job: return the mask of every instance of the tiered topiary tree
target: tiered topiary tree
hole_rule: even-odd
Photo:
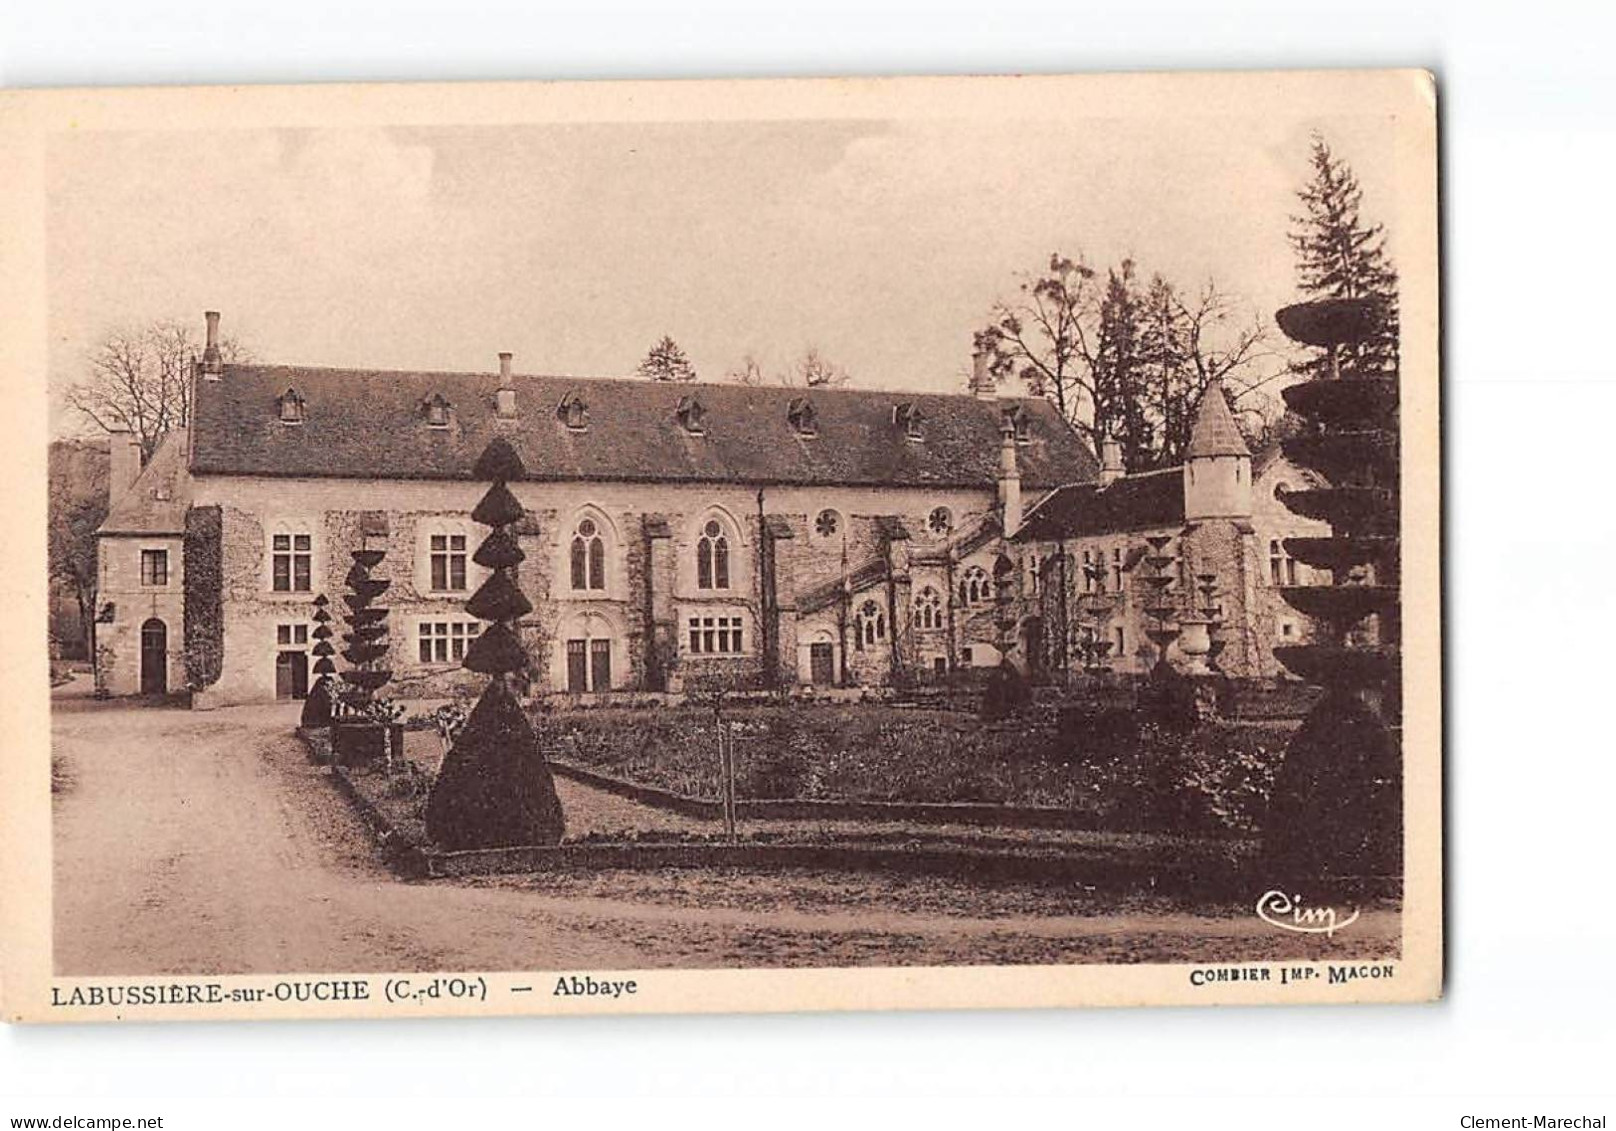
[[[1293,738],[1274,784],[1263,844],[1275,882],[1318,877],[1398,876],[1402,869],[1402,763],[1400,747],[1400,530],[1399,389],[1396,365],[1369,364],[1384,313],[1376,299],[1337,298],[1296,304],[1277,311],[1279,327],[1293,340],[1325,349],[1324,376],[1288,386],[1282,395],[1306,428],[1283,444],[1288,459],[1321,472],[1329,485],[1282,493],[1281,502],[1293,512],[1330,523],[1330,536],[1284,539],[1287,553],[1310,567],[1331,573],[1331,584],[1285,585],[1282,599],[1312,619],[1317,630],[1312,642],[1275,648],[1280,663],[1325,692]]]
[[[493,440],[476,463],[473,475],[493,484],[472,513],[474,521],[493,528],[472,559],[493,572],[467,603],[467,611],[489,623],[468,649],[462,666],[493,677],[446,755],[424,814],[428,836],[446,850],[557,844],[564,833],[564,817],[551,774],[531,724],[510,684],[513,674],[525,670],[529,662],[514,625],[533,608],[515,581],[515,568],[525,558],[511,529],[526,513],[506,484],[525,477],[525,469],[516,451],[503,439]]]
[[[391,672],[381,665],[388,653],[386,620],[389,609],[373,604],[390,586],[387,580],[373,578],[370,571],[384,559],[385,550],[363,548],[352,551],[353,564],[345,579],[350,591],[343,598],[350,611],[345,618],[350,626],[342,638],[346,646],[341,655],[352,666],[342,676],[346,689],[340,700],[339,716],[368,717],[367,709],[377,691],[391,679]]]
[[[388,683],[392,674],[384,665],[389,651],[386,620],[390,610],[374,603],[389,587],[389,581],[372,577],[371,572],[385,557],[384,549],[361,548],[352,551],[353,564],[345,578],[350,591],[344,595],[349,630],[341,636],[346,646],[340,655],[352,666],[342,674],[343,686],[335,697],[333,717],[333,753],[339,765],[370,763],[388,752],[389,725],[395,721],[398,713],[394,706],[376,697],[376,692]]]
[[[316,658],[313,671],[317,678],[306,697],[301,714],[301,725],[307,729],[327,727],[331,725],[333,711],[332,676],[336,669],[332,658],[336,651],[329,639],[334,635],[330,625],[332,616],[328,609],[329,601],[323,592],[313,602],[316,610],[313,616],[316,626],[313,631],[314,643],[312,651]]]

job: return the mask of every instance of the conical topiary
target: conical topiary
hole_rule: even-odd
[[[557,844],[564,833],[564,817],[551,774],[525,711],[508,683],[509,674],[526,669],[527,657],[514,624],[533,607],[518,586],[514,571],[524,556],[510,527],[526,515],[506,483],[526,476],[521,460],[506,439],[494,439],[476,463],[474,474],[493,483],[473,512],[474,520],[494,528],[472,557],[474,561],[494,571],[467,603],[469,613],[490,623],[469,646],[462,666],[493,677],[445,757],[428,802],[425,819],[428,837],[447,850]]]
[[[333,699],[331,685],[331,675],[336,669],[331,657],[336,651],[330,640],[334,631],[330,628],[331,614],[328,610],[329,599],[322,593],[314,601],[316,610],[313,616],[316,625],[312,634],[315,642],[311,651],[316,658],[312,670],[317,678],[309,690],[302,709],[300,724],[305,728],[322,728],[331,725]]]

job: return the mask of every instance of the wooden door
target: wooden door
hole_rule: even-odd
[[[309,654],[304,651],[289,651],[285,656],[291,656],[291,695],[294,700],[307,700],[309,696]]]
[[[141,693],[146,694],[165,694],[167,690],[167,670],[166,625],[161,619],[153,618],[146,621],[141,628]]]
[[[588,690],[587,677],[588,673],[587,668],[586,641],[581,639],[575,639],[566,641],[567,669],[567,690],[571,693],[582,693]]]
[[[824,642],[810,644],[811,681],[814,685],[827,686],[835,684],[834,659],[834,649],[831,643]]]
[[[611,643],[609,639],[596,639],[590,641],[590,689],[597,692],[609,691],[612,685],[611,670]]]

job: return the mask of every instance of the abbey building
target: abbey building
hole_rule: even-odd
[[[520,585],[536,608],[523,624],[532,693],[584,696],[729,688],[880,688],[939,680],[1009,661],[1035,680],[1068,679],[1103,636],[1110,668],[1139,672],[1154,662],[1139,577],[1153,536],[1165,536],[1186,597],[1200,575],[1217,577],[1222,670],[1237,675],[1278,676],[1270,646],[1306,632],[1275,591],[1305,571],[1283,553],[1283,537],[1318,532],[1277,504],[1276,490],[1306,484],[1305,475],[1274,454],[1252,459],[1215,384],[1203,402],[1184,467],[1129,476],[1108,444],[1099,459],[1044,399],[998,396],[980,363],[967,394],[776,388],[519,375],[505,353],[496,372],[402,372],[222,364],[217,349],[218,314],[208,314],[208,347],[197,367],[189,429],[171,433],[143,469],[128,438],[113,436],[112,508],[101,532],[97,679],[113,695],[192,689],[199,706],[300,696],[308,687],[314,597],[341,598],[353,548],[383,548],[395,696],[436,697],[473,678],[458,665],[479,624],[463,607],[482,580],[470,512],[483,490],[470,468],[493,437],[509,439],[530,473],[512,488],[526,508]]]

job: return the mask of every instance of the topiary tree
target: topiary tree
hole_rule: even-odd
[[[317,678],[309,690],[302,709],[301,724],[304,728],[330,727],[332,719],[333,695],[331,686],[335,665],[331,657],[336,653],[330,639],[333,635],[328,597],[322,593],[314,600],[315,612],[312,619],[317,623],[313,633],[315,641],[312,651],[316,658],[313,671]]]
[[[489,623],[468,649],[462,666],[492,677],[445,758],[424,813],[428,837],[448,850],[558,844],[564,832],[564,817],[553,779],[530,722],[510,684],[514,674],[525,670],[529,661],[514,625],[533,608],[515,581],[515,568],[525,557],[511,528],[526,514],[506,483],[525,477],[525,466],[506,439],[493,440],[474,466],[474,476],[493,483],[472,513],[474,521],[493,528],[472,558],[492,573],[467,602],[468,613]]]
[[[360,719],[367,718],[375,693],[391,679],[391,672],[381,665],[388,652],[386,620],[389,610],[373,603],[390,587],[388,581],[371,577],[371,571],[385,557],[385,550],[362,548],[352,551],[353,564],[345,579],[350,591],[343,598],[349,609],[346,619],[350,630],[341,636],[346,646],[341,655],[352,667],[341,675],[346,688],[339,698],[338,717],[353,716]]]

